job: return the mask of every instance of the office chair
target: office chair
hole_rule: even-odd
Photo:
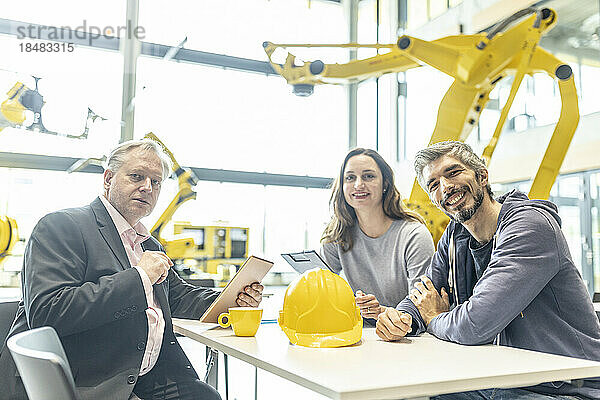
[[[2,348],[7,336],[11,326],[15,318],[18,307],[19,301],[0,301],[0,348]]]
[[[16,334],[7,340],[7,345],[12,355],[30,400],[78,400],[74,382],[67,358],[56,331],[51,327],[41,327]]]

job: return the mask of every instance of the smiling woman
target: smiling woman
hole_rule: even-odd
[[[404,209],[401,196],[394,183],[393,170],[375,150],[357,148],[347,153],[334,184],[330,202],[332,217],[323,234],[321,252],[327,262],[337,274],[343,271],[356,294],[356,301],[364,318],[376,318],[387,307],[394,307],[407,295],[408,291],[428,267],[434,250],[432,238],[418,215]]]

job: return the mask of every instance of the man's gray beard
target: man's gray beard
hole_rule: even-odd
[[[462,224],[472,218],[482,204],[484,197],[484,193],[482,188],[479,188],[474,195],[474,205],[469,208],[460,210],[456,216],[450,214],[444,210],[444,213],[450,217],[454,221]]]

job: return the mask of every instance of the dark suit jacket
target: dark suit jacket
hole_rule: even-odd
[[[138,272],[131,267],[116,228],[101,200],[97,198],[88,206],[58,211],[45,216],[38,222],[31,235],[25,251],[22,277],[23,297],[9,336],[33,328],[49,325],[56,329],[64,346],[81,398],[106,399],[128,399],[137,380],[147,340],[148,330],[146,312],[147,304],[141,279]],[[187,284],[171,269],[166,280],[159,285],[154,285],[154,291],[162,308],[165,320],[165,328],[161,359],[166,354],[172,365],[181,367],[181,373],[195,374],[173,333],[171,317],[199,318],[217,296],[216,291]],[[4,389],[1,397],[23,399],[24,391],[8,349],[4,349],[0,357],[0,387]],[[153,237],[142,243],[147,250],[163,249]]]

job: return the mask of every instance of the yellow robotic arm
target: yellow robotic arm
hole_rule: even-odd
[[[0,216],[0,264],[4,261],[5,257],[9,255],[15,243],[19,240],[17,230],[17,225],[15,220],[9,217]]]
[[[500,80],[509,76],[514,76],[509,96],[502,110],[494,134],[481,156],[489,164],[510,109],[525,74],[544,72],[557,80],[562,100],[561,114],[529,194],[531,198],[547,198],[557,175],[579,120],[577,97],[573,75],[571,68],[538,46],[540,38],[556,24],[556,12],[548,8],[538,10],[530,8],[520,11],[492,27],[489,32],[480,34],[451,36],[432,41],[427,41],[408,36],[400,36],[394,45],[361,45],[353,43],[342,45],[299,45],[262,43],[272,67],[294,87],[294,93],[305,96],[312,94],[314,85],[356,81],[393,72],[399,72],[427,64],[453,77],[454,81],[440,103],[436,125],[430,140],[430,144],[446,140],[466,140],[476,124],[489,99],[489,94]],[[295,66],[295,57],[290,53],[283,65],[275,64],[271,58],[276,49],[289,47],[368,47],[389,49],[388,53],[343,64],[325,64],[319,60]],[[445,228],[448,218],[431,204],[426,194],[415,180],[407,205],[421,214],[425,218],[436,244]]]
[[[68,134],[49,130],[44,126],[42,112],[45,102],[43,96],[38,89],[38,83],[40,78],[34,77],[36,85],[35,89],[31,89],[21,82],[16,82],[13,86],[7,93],[7,98],[0,105],[0,131],[7,127],[22,127],[31,131],[37,131],[41,133],[65,137],[72,139],[87,139],[91,124],[95,123],[97,119],[103,121],[107,120],[88,108],[84,131],[77,135]],[[27,118],[26,112],[31,112],[33,115],[33,122],[27,126],[23,126]]]
[[[177,209],[184,203],[189,200],[196,199],[197,194],[192,188],[198,183],[198,179],[190,168],[183,168],[178,164],[170,150],[159,140],[157,136],[150,132],[144,136],[160,144],[171,159],[173,171],[177,177],[179,186],[178,192],[172,201],[158,219],[150,231],[153,237],[160,241],[166,249],[170,258],[181,258],[169,251],[169,247],[175,246],[175,242],[168,242],[162,238],[162,232],[166,223],[168,223]],[[192,239],[185,239],[188,243],[186,247],[192,247],[194,244]]]
[[[21,93],[26,90],[26,86],[18,81],[7,93],[8,98],[0,104],[0,131],[6,127],[12,127],[20,125],[26,120],[25,112],[25,108],[18,100]],[[5,259],[5,257],[9,255],[14,245],[19,239],[16,221],[10,217],[0,216],[0,265]]]
[[[14,127],[22,125],[26,119],[26,115],[25,111],[27,110],[19,100],[20,100],[21,95],[29,89],[21,82],[16,82],[14,86],[7,92],[7,99],[2,102],[0,106],[0,131],[7,127]]]
[[[186,275],[195,272],[202,271],[217,276],[219,280],[229,280],[229,265],[240,266],[248,255],[248,228],[224,226],[193,226],[188,223],[174,223],[174,232],[179,237],[168,241],[161,236],[165,226],[172,218],[175,212],[181,205],[189,200],[196,199],[197,195],[193,188],[198,182],[198,178],[191,169],[180,166],[171,152],[153,133],[149,133],[144,137],[159,143],[171,159],[173,173],[177,176],[179,189],[175,196],[150,230],[151,234],[164,246],[166,253],[176,264],[176,269]],[[193,260],[197,263],[193,265],[194,271],[184,262],[187,260]],[[223,264],[227,268],[219,268]]]

